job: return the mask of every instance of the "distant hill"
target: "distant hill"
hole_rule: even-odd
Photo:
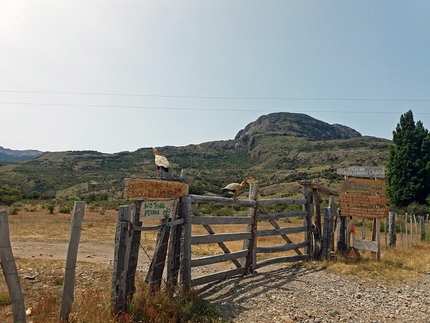
[[[6,148],[0,146],[0,162],[12,162],[29,159],[39,157],[43,152],[36,150],[14,150]]]
[[[336,174],[337,168],[355,165],[372,166],[385,166],[391,141],[375,137],[363,136],[355,130],[339,124],[331,125],[304,114],[286,113],[275,113],[262,116],[238,132],[234,139],[210,142],[179,147],[170,146],[158,147],[161,154],[168,158],[172,166],[174,176],[179,177],[181,170],[185,169],[195,179],[190,185],[190,192],[197,194],[220,194],[220,188],[229,183],[252,177],[260,182],[260,195],[281,197],[297,193],[297,180],[306,179],[311,180],[315,179],[327,186],[337,187],[342,177]],[[142,148],[132,152],[124,152],[109,154],[91,151],[46,152],[35,158],[8,164],[0,165],[0,184],[22,187],[27,195],[33,190],[42,193],[52,191],[61,196],[72,195],[104,194],[109,197],[120,197],[123,179],[128,177],[155,178],[156,170],[152,148]]]

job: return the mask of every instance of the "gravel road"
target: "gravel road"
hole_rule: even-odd
[[[319,323],[326,322],[353,322],[357,323],[386,322],[430,322],[430,274],[422,275],[418,281],[413,283],[402,282],[394,285],[361,281],[352,277],[344,277],[328,273],[326,270],[319,270],[305,269],[299,266],[291,267],[280,265],[274,265],[259,269],[257,274],[247,277],[233,278],[214,284],[201,287],[201,295],[221,308],[225,320],[232,322],[286,323],[293,322]]]

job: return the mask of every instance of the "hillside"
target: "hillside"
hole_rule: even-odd
[[[296,181],[300,179],[317,179],[329,186],[336,186],[341,177],[335,173],[337,168],[353,165],[384,166],[388,155],[389,140],[363,136],[355,130],[342,125],[331,125],[303,114],[283,113],[276,113],[262,116],[239,131],[233,140],[216,141],[180,147],[169,146],[158,147],[161,153],[167,157],[172,165],[174,177],[179,177],[181,170],[186,168],[188,175],[195,177],[190,186],[191,192],[200,194],[209,193],[219,194],[220,188],[227,183],[251,177],[259,181],[262,195],[280,196],[292,194],[297,187]],[[27,195],[36,190],[42,194],[73,195],[103,194],[107,197],[120,197],[123,179],[129,177],[149,178],[155,177],[156,169],[153,160],[152,148],[142,148],[132,152],[123,152],[112,154],[105,154],[94,151],[47,152],[33,159],[11,163],[0,164],[0,184],[22,187]]]

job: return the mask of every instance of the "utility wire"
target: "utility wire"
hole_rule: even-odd
[[[73,95],[81,95],[104,96],[114,96],[137,97],[145,97],[168,98],[202,99],[238,100],[280,100],[303,101],[377,101],[400,102],[430,102],[430,99],[420,99],[378,98],[345,98],[309,97],[244,97],[222,96],[199,96],[177,95],[164,95],[142,94],[113,93],[80,92],[76,92],[34,91],[16,91],[0,90],[0,93],[17,93],[40,94],[50,94]]]
[[[0,105],[18,105],[41,106],[48,106],[71,107],[80,107],[103,108],[113,108],[136,109],[143,109],[166,110],[173,110],[206,111],[216,111],[253,112],[267,112],[267,109],[246,109],[224,108],[204,108],[182,107],[167,107],[145,106],[112,105],[90,104],[79,104],[57,103],[41,103],[19,102],[0,102]],[[368,111],[328,110],[307,110],[303,111],[294,111],[300,113],[333,113],[356,114],[398,114],[401,112],[391,111]],[[414,112],[414,114],[430,114],[430,112]]]

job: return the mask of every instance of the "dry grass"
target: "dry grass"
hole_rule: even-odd
[[[362,279],[393,282],[416,279],[421,273],[429,272],[430,256],[430,244],[426,243],[418,244],[411,247],[399,247],[386,249],[382,242],[381,261],[373,260],[369,252],[361,252],[363,259],[359,261],[347,260],[338,254],[332,261],[302,263],[303,266],[320,267],[339,274],[348,275]],[[34,280],[21,279],[27,309],[32,308],[32,315],[27,321],[50,323],[58,321],[59,306],[63,280],[65,261],[33,259],[16,259],[19,275],[35,276]],[[99,263],[79,262],[76,272],[75,297],[70,322],[115,322],[110,313],[110,299],[112,270],[111,265]],[[30,212],[21,211],[16,215],[9,215],[11,240],[68,241],[71,221],[70,214],[48,214],[47,210],[38,207]],[[97,244],[113,244],[117,219],[117,211],[107,210],[102,213],[86,210],[85,214],[81,241],[90,242]],[[136,316],[123,316],[120,321],[126,323],[135,321],[140,316],[157,315],[157,303],[145,304],[147,313],[142,308],[143,300],[150,298],[140,282],[144,281],[144,273],[138,273],[137,281],[139,285],[136,300],[133,305]],[[11,307],[8,303],[8,294],[3,275],[0,275],[0,323],[12,323]],[[193,246],[193,252],[196,257],[222,253],[218,244]],[[246,226],[215,225],[211,228],[217,233],[246,232]],[[156,232],[142,232],[142,243],[148,251],[155,246]],[[272,245],[283,244],[284,240],[278,237],[260,237],[257,245]],[[242,250],[243,241],[225,243],[232,252]],[[185,300],[192,297],[195,306],[212,310],[215,318],[217,312],[204,304],[199,304],[194,295],[186,295]],[[186,309],[186,305],[170,300],[165,300],[167,306]],[[301,219],[292,219],[292,223],[278,222],[281,227],[301,225]],[[201,226],[194,225],[192,235],[207,234],[206,230]],[[295,242],[303,241],[303,234],[288,235]],[[272,228],[269,222],[259,223],[259,230]],[[196,308],[191,306],[187,311],[196,312]],[[262,260],[265,255],[260,255],[258,260]],[[160,298],[153,301],[160,302]],[[200,318],[201,323],[205,319]]]

